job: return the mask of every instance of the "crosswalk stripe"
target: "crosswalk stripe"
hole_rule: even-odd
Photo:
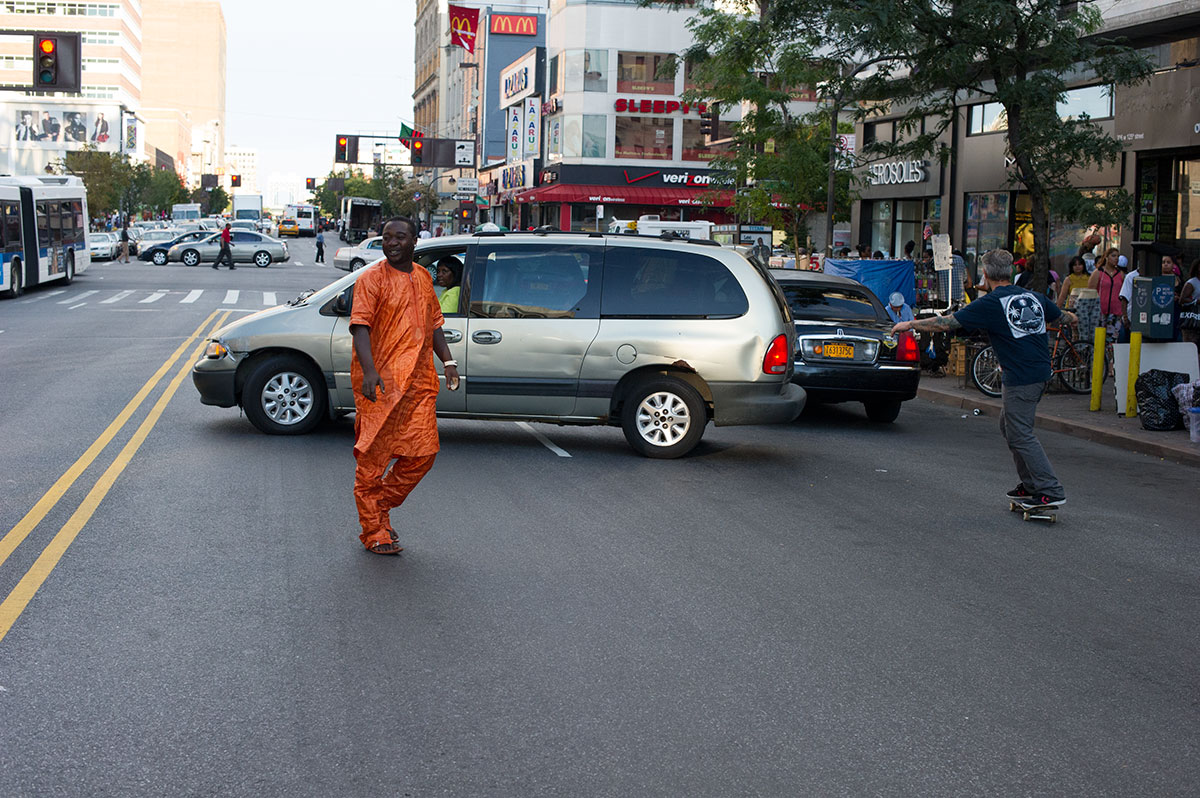
[[[241,291],[234,289],[229,289],[227,292],[223,301],[224,304],[233,304],[237,303]]]
[[[293,265],[300,266],[304,266],[303,262],[295,261],[294,260]]]
[[[188,293],[188,295],[179,302],[181,303],[195,303],[203,293],[203,289],[194,289]]]
[[[134,293],[132,290],[123,290],[111,297],[101,301],[101,304],[111,304],[119,301],[129,296]]]
[[[53,296],[60,295],[66,292],[66,289],[61,289],[52,291],[27,299],[21,300],[21,304],[26,304],[40,301],[49,298]]]
[[[160,290],[139,301],[139,303],[150,303],[155,302],[163,298],[168,292],[164,290]]]
[[[70,304],[100,292],[97,290],[89,290],[73,296],[67,299],[58,301],[58,304]]]
[[[276,292],[263,292],[263,304],[266,306],[272,307],[277,304],[276,299]]]

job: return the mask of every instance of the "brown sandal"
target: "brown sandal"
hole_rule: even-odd
[[[398,555],[403,549],[397,544],[397,540],[394,531],[388,529],[366,537],[359,535],[362,541],[366,550],[372,553],[380,555]]]

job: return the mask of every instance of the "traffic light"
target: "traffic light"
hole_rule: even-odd
[[[306,190],[314,190],[316,187],[316,179],[311,177],[306,179]]]
[[[231,175],[230,182],[232,188],[241,187],[241,176],[235,174]]]
[[[54,32],[52,33],[39,33],[33,36],[33,59],[34,65],[33,90],[79,93],[81,78],[81,33]]]
[[[345,135],[337,135],[335,145],[335,162],[342,163],[349,163],[348,153],[349,136]]]
[[[420,165],[424,163],[425,147],[426,142],[419,138],[413,138],[411,145],[411,153],[410,158],[412,165]]]
[[[710,104],[705,111],[701,113],[701,122],[700,129],[706,145],[719,138],[719,121],[718,112],[716,104]]]

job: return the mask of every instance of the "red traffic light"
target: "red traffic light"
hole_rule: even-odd
[[[347,138],[343,136],[344,137],[339,137],[338,142],[339,145],[344,146],[347,144]]]
[[[56,47],[56,40],[52,38],[41,39],[39,43],[39,48],[42,53],[49,54],[54,54]]]
[[[418,150],[422,150],[424,145],[422,141],[418,140],[414,140],[412,144],[413,149]]]

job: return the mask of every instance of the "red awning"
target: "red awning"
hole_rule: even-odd
[[[702,207],[730,207],[733,201],[733,192],[729,190],[715,190],[708,188],[696,188],[584,185],[558,183],[525,190],[514,195],[513,199],[518,203],[539,202],[568,202],[587,203]]]

